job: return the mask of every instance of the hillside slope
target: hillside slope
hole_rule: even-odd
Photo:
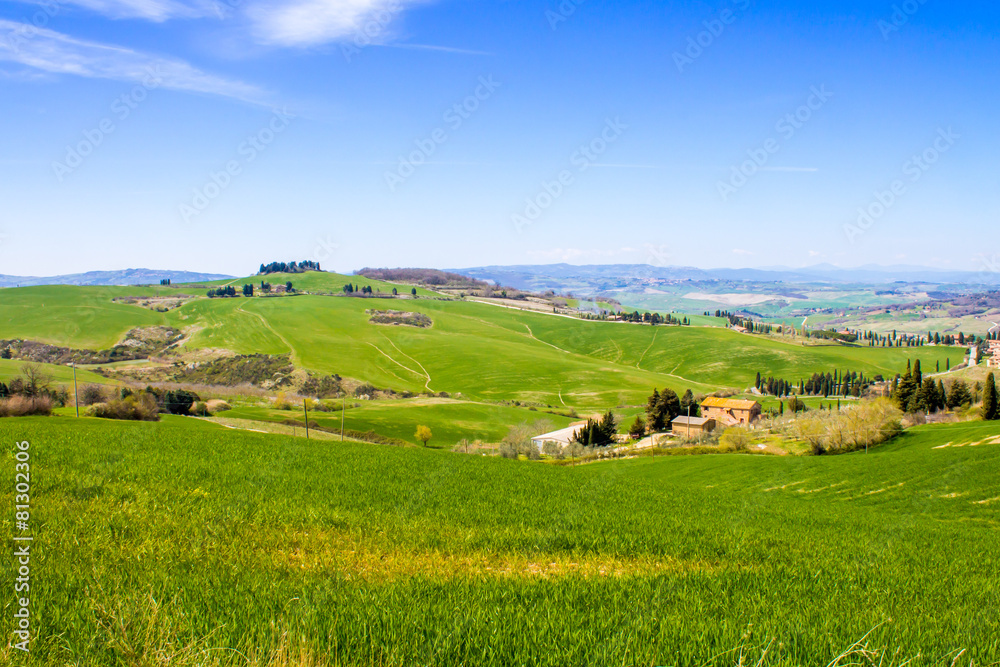
[[[654,385],[701,391],[752,386],[757,372],[796,381],[815,372],[862,371],[869,375],[899,373],[910,359],[921,359],[926,369],[961,361],[963,349],[940,347],[882,349],[839,345],[809,346],[710,327],[655,327],[574,319],[499,307],[489,304],[432,298],[369,299],[314,295],[276,298],[207,299],[197,295],[165,313],[111,299],[134,294],[173,295],[193,292],[183,286],[171,288],[93,288],[43,287],[4,291],[0,296],[0,338],[30,338],[64,346],[108,348],[133,327],[168,325],[186,332],[184,350],[223,349],[238,353],[290,354],[296,366],[318,373],[333,373],[401,391],[461,394],[474,399],[514,399],[551,405],[596,408],[643,401]],[[370,323],[372,309],[393,309],[424,314],[433,322],[428,329]],[[305,274],[327,288],[346,278],[323,274]],[[374,282],[375,288],[389,294],[393,286]],[[298,277],[303,290],[310,284]]]

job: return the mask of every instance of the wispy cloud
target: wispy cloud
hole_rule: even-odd
[[[388,45],[396,48],[433,51],[467,55],[490,56],[496,55],[494,53],[477,50],[467,49],[447,46],[420,44],[392,44]]]
[[[748,250],[742,249],[732,249],[732,253],[739,256],[750,256],[754,254],[753,252]]]
[[[184,61],[140,52],[126,48],[81,40],[53,31],[0,19],[0,60],[10,61],[44,72],[140,83],[155,80],[157,86],[180,91],[195,92],[231,98],[254,104],[266,104],[266,93],[257,86],[206,73]]]
[[[140,19],[156,22],[162,22],[172,19],[188,19],[197,18],[218,14],[215,3],[205,0],[196,0],[188,2],[182,2],[175,0],[59,0],[61,4],[73,5],[115,19]],[[27,4],[43,5],[50,6],[51,2],[44,3],[39,0],[19,0]]]
[[[780,172],[811,173],[820,171],[819,168],[805,167],[761,167],[760,171]]]
[[[388,25],[407,7],[427,0],[270,0],[248,7],[247,14],[251,21],[253,34],[261,42],[278,46],[299,47],[313,46],[354,37],[367,36],[369,32],[375,33],[376,41],[385,41]]]

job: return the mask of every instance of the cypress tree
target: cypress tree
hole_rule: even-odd
[[[987,377],[984,393],[982,412],[984,420],[996,420],[1000,419],[1000,407],[998,407],[998,398],[994,375],[991,371]]]
[[[912,398],[917,391],[918,387],[914,379],[913,374],[908,364],[907,370],[896,388],[894,398],[898,407],[904,411],[908,411]]]

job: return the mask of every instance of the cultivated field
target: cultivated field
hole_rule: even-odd
[[[860,639],[874,655],[871,665],[985,665],[1000,662],[998,548],[1000,427],[986,423],[916,428],[883,449],[835,457],[774,457],[731,455],[642,459],[570,468],[425,450],[336,443],[228,431],[192,418],[137,425],[54,417],[0,421],[3,441],[30,439],[33,465],[34,576],[31,589],[35,628],[33,665],[584,665],[789,665],[866,664],[858,653],[831,663]],[[13,589],[13,568],[3,567],[0,588]],[[2,486],[0,502],[13,505],[11,485]],[[6,511],[0,524],[11,535],[12,515]],[[9,636],[12,618],[4,614],[0,631]]]

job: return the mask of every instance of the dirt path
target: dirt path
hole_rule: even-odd
[[[415,363],[421,370],[426,378],[425,389],[429,392],[434,393],[430,386],[430,383],[432,379],[429,373],[423,365],[416,359],[404,352],[390,339],[383,334],[382,337],[395,349],[401,354]]]

